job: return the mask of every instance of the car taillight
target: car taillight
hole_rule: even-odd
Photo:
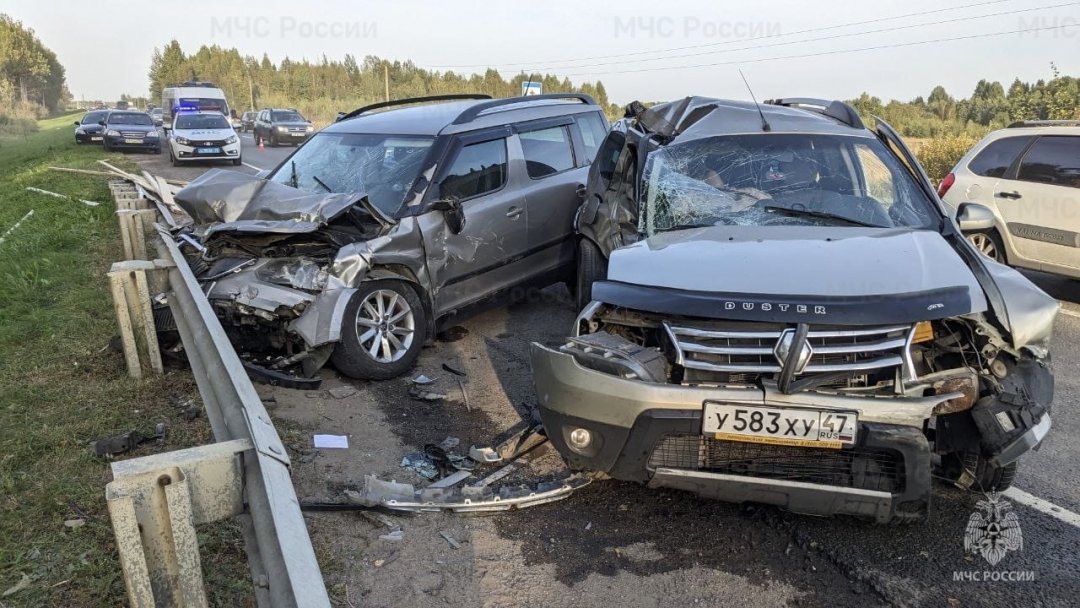
[[[938,191],[939,197],[944,197],[948,191],[955,182],[955,176],[953,173],[949,173],[942,181],[939,186]]]

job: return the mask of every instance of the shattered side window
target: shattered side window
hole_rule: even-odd
[[[936,224],[932,205],[899,163],[876,139],[819,134],[763,134],[710,137],[667,146],[649,154],[642,180],[644,230],[648,233],[685,228],[721,225],[841,225],[925,228]]]
[[[430,137],[369,134],[319,133],[313,137],[268,178],[272,181],[314,193],[345,193],[366,194],[371,202],[388,216],[395,214],[416,181],[434,139]]]

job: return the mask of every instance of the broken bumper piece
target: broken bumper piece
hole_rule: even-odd
[[[497,491],[487,486],[468,486],[461,488],[425,488],[417,490],[414,485],[382,480],[373,475],[366,476],[361,491],[346,490],[346,498],[350,503],[367,507],[381,507],[394,510],[420,512],[450,511],[456,513],[491,512],[525,508],[558,501],[591,483],[593,476],[586,474],[577,474],[561,480],[539,483],[533,486],[501,486]]]

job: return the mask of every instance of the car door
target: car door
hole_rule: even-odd
[[[1026,150],[1019,163],[994,185],[994,195],[997,208],[1003,218],[1015,248],[1022,256],[1037,261],[1041,269],[1053,271],[1062,268],[1080,270],[1080,136],[1060,135],[1045,135],[1040,137]]]
[[[448,226],[445,212],[429,211],[417,219],[424,238],[428,267],[435,293],[433,297],[436,316],[441,316],[517,284],[529,272],[524,258],[527,247],[527,212],[522,189],[524,166],[519,147],[508,126],[456,137],[435,180],[430,199],[454,199],[459,204],[464,221],[461,231],[455,234]]]
[[[531,259],[529,268],[536,274],[542,274],[573,263],[575,258],[574,219],[584,195],[588,163],[582,150],[575,154],[574,143],[576,135],[572,116],[567,116],[516,125],[514,129],[521,148],[525,166],[524,193],[527,208],[528,254]]]

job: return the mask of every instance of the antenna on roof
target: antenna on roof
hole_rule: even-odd
[[[761,119],[763,133],[771,131],[771,127],[767,121],[760,106],[757,101],[755,96],[746,78],[741,69],[738,70],[754,102]]]

